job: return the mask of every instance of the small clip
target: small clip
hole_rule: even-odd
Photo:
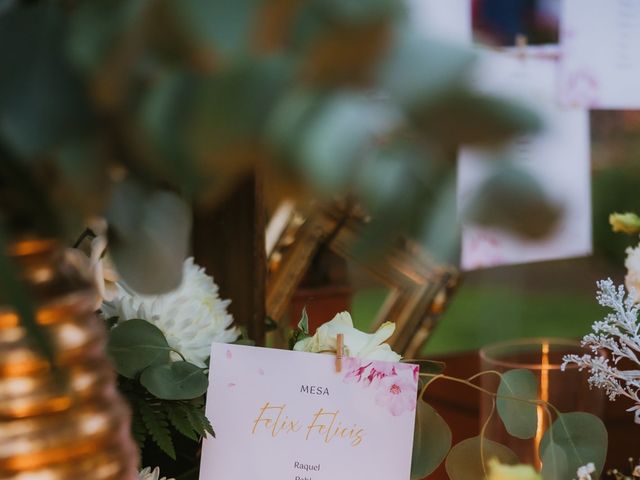
[[[515,42],[517,50],[518,55],[521,59],[525,59],[527,55],[528,38],[526,35],[522,34],[517,34],[516,37]]]
[[[336,372],[340,373],[342,370],[342,364],[344,353],[344,334],[338,333],[336,340]]]

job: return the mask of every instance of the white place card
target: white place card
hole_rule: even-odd
[[[560,97],[563,104],[568,105],[607,109],[640,109],[640,27],[640,2],[636,0],[564,0],[561,24],[561,42],[562,54],[560,88]]]
[[[588,112],[581,109],[561,107],[556,100],[557,63],[553,59],[531,56],[520,57],[515,53],[487,53],[481,57],[477,80],[479,87],[487,91],[510,97],[532,107],[544,118],[545,128],[542,133],[517,139],[504,152],[464,149],[460,154],[458,176],[458,206],[463,211],[495,167],[496,157],[502,156],[536,177],[550,198],[563,208],[563,217],[554,232],[546,239],[534,243],[497,229],[463,225],[461,265],[464,270],[590,255],[592,248],[590,158],[589,123]]]
[[[342,372],[336,373],[335,356],[224,344],[213,344],[206,412],[217,436],[205,439],[203,446],[200,480],[409,480],[417,393],[418,366],[409,364],[369,361],[352,358],[345,359]]]

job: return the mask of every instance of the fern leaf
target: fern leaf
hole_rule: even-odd
[[[199,441],[200,437],[198,433],[192,426],[185,408],[181,405],[165,405],[165,409],[169,420],[179,433],[195,441]]]
[[[215,438],[215,433],[211,424],[207,418],[204,412],[204,408],[191,405],[185,405],[186,409],[187,416],[192,427],[200,436],[205,437],[207,433],[208,433]]]
[[[134,410],[132,417],[132,421],[131,428],[133,436],[141,451],[145,443],[147,437],[148,431],[140,414],[138,410]]]
[[[138,407],[144,424],[149,432],[151,437],[161,450],[174,460],[176,459],[176,454],[174,445],[171,436],[168,423],[165,415],[162,410],[155,410],[148,404],[144,402],[139,402]]]

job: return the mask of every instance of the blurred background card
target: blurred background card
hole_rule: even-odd
[[[640,42],[640,30],[637,25],[640,20],[640,2],[633,0],[565,0],[563,5],[561,42],[562,50],[560,93],[563,104],[597,108],[626,109],[640,108]]]
[[[546,127],[542,133],[518,139],[510,144],[502,153],[505,160],[539,179],[541,185],[562,210],[562,217],[552,235],[540,241],[525,240],[512,234],[490,228],[463,225],[461,268],[468,270],[480,268],[590,255],[592,247],[589,127],[588,114],[586,110],[563,108],[557,104],[555,94],[557,63],[550,59],[519,56],[518,52],[488,53],[483,55],[478,71],[478,80],[480,87],[491,92],[500,92],[530,105],[544,117]],[[494,169],[496,151],[465,149],[460,154],[458,177],[458,200],[461,213],[471,207],[478,190]]]
[[[472,0],[472,14],[473,36],[476,42],[498,46],[514,46],[519,35],[526,37],[529,45],[546,45],[557,44],[559,40],[559,19],[561,7],[561,0]]]
[[[427,36],[459,43],[470,43],[472,38],[471,17],[471,0],[408,0],[410,20],[420,32]]]

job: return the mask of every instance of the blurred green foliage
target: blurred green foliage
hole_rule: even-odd
[[[516,104],[475,91],[468,78],[475,58],[472,51],[421,37],[409,25],[403,3],[396,0],[128,0],[16,0],[2,3],[0,14],[0,222],[12,238],[24,233],[69,238],[82,230],[88,218],[107,215],[115,265],[135,289],[160,293],[176,285],[189,238],[190,214],[182,202],[215,205],[257,166],[267,173],[266,195],[272,199],[291,191],[317,196],[354,195],[373,216],[362,246],[369,251],[384,247],[399,232],[415,236],[439,253],[456,252],[458,230],[454,190],[456,150],[463,144],[493,146],[541,127],[538,117]],[[498,174],[476,204],[475,217],[533,236],[547,230],[552,215],[528,215],[551,210],[530,177],[518,176],[518,188],[508,187],[515,177]],[[517,207],[496,215],[505,204]],[[281,188],[284,181],[294,188]]]
[[[50,233],[53,219],[66,226],[66,218],[77,212],[76,222],[105,211],[111,201],[109,184],[120,179],[121,168],[137,182],[169,188],[193,201],[217,201],[257,162],[268,161],[268,167],[296,173],[292,178],[328,195],[355,189],[381,223],[420,233],[451,170],[454,150],[461,144],[494,144],[540,127],[537,117],[521,107],[474,91],[466,79],[475,57],[471,51],[424,39],[408,27],[401,3],[394,0],[337,1],[315,0],[307,2],[243,0],[231,3],[218,0],[94,0],[66,1],[43,0],[32,2],[9,2],[0,15],[0,117],[0,138],[3,162],[26,170],[31,178],[24,181],[42,192],[31,216],[24,211],[24,198],[17,205],[1,204],[6,222],[30,217],[30,228]],[[2,188],[10,188],[9,175],[1,175]],[[56,189],[69,189],[68,195],[55,195]],[[48,204],[48,215],[36,215]]]

